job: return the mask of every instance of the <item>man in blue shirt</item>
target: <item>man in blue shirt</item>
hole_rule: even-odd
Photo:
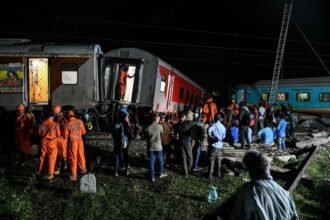
[[[286,149],[285,143],[286,133],[287,121],[285,119],[285,115],[282,113],[280,116],[280,121],[279,121],[276,129],[277,133],[277,146],[278,150],[282,150],[285,151]]]
[[[217,114],[215,120],[216,118],[216,122],[209,127],[208,131],[208,135],[210,139],[209,152],[209,158],[208,177],[211,181],[212,179],[214,168],[215,161],[217,158],[218,162],[218,177],[221,177],[221,161],[223,142],[224,137],[225,139],[226,133],[226,129],[222,123],[221,122],[221,118],[220,114]]]
[[[251,179],[251,181],[243,185],[240,189],[234,206],[231,212],[230,219],[237,220],[253,219],[268,220],[276,220],[280,219],[297,220],[298,216],[296,210],[294,201],[290,193],[277,184],[270,175],[270,165],[268,160],[261,152],[255,151],[248,151],[243,158],[243,163],[247,170]]]
[[[262,129],[258,132],[258,137],[261,138],[261,144],[268,146],[272,145],[273,143],[274,138],[272,129],[270,128],[269,123],[266,123],[266,127]]]

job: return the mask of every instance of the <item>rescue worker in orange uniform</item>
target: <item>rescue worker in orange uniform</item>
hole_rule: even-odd
[[[217,113],[217,107],[215,103],[213,103],[213,101],[212,97],[209,97],[206,101],[206,102],[203,107],[203,124],[208,123],[214,123],[214,118]]]
[[[21,162],[24,162],[29,156],[31,152],[31,145],[30,140],[31,130],[30,132],[31,126],[31,122],[29,118],[25,113],[25,107],[23,104],[19,104],[16,108],[17,112],[17,116],[15,124],[15,134],[17,142],[19,149],[19,151]]]
[[[58,137],[56,141],[57,143],[58,152],[57,156],[56,169],[55,173],[56,175],[60,174],[60,170],[63,165],[64,170],[65,169],[67,169],[67,140],[68,139],[64,138],[64,126],[67,121],[66,117],[62,114],[62,110],[61,106],[57,105],[56,105],[52,107],[52,111],[55,117],[54,118],[55,122],[59,124],[61,134],[59,138]]]
[[[226,124],[225,124],[227,128],[230,128],[232,124],[232,122],[238,119],[239,113],[239,107],[236,103],[235,98],[231,98],[229,105],[227,107],[226,112],[226,116],[227,120]]]
[[[128,65],[122,65],[120,71],[119,76],[118,87],[120,94],[120,101],[123,101],[126,91],[127,82],[127,78],[133,78],[135,75],[130,76],[128,73],[129,67]]]
[[[54,120],[54,113],[53,113],[46,119],[45,119],[39,127],[38,132],[41,138],[41,149],[39,159],[38,175],[40,175],[45,166],[47,168],[47,180],[52,180],[54,177],[54,173],[57,156],[58,149],[57,148],[57,141],[56,141],[60,136],[60,128],[58,124]],[[43,165],[47,164],[46,166]]]
[[[65,125],[64,130],[64,137],[67,138],[68,142],[68,161],[70,176],[71,181],[76,181],[77,179],[77,165],[79,168],[79,170],[81,174],[85,174],[87,173],[86,166],[86,162],[84,152],[84,146],[82,137],[86,132],[84,125],[84,124],[81,120],[76,118],[74,113],[72,110],[68,111],[68,121]]]

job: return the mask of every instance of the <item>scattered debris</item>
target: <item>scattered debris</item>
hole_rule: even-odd
[[[290,160],[296,160],[296,156],[294,155],[286,155],[282,156],[277,156],[276,158],[281,161],[286,162],[288,162]]]

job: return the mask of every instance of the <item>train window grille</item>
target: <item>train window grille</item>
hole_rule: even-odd
[[[279,101],[288,101],[289,99],[289,94],[287,93],[277,93],[277,95],[276,100]]]
[[[319,97],[319,101],[322,102],[330,102],[330,93],[320,93]]]
[[[61,80],[62,84],[67,85],[74,85],[78,84],[78,65],[74,63],[63,63],[61,66]]]
[[[182,87],[180,87],[179,94],[179,99],[183,99],[184,95],[184,88]]]
[[[166,76],[165,75],[161,75],[161,79],[160,92],[164,92],[163,93],[165,92],[166,84]]]
[[[311,98],[311,94],[307,92],[303,92],[301,93],[297,93],[296,97],[296,101],[299,102],[309,102]]]

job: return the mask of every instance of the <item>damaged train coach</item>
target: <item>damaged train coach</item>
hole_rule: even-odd
[[[136,116],[136,123],[147,111],[170,113],[187,109],[195,109],[200,107],[204,97],[207,93],[204,89],[181,72],[151,53],[135,48],[122,48],[103,53],[99,44],[87,45],[45,44],[24,43],[22,44],[0,45],[0,103],[1,111],[8,113],[0,115],[14,115],[16,105],[20,103],[30,107],[40,120],[44,112],[49,111],[51,105],[60,105],[65,110],[74,109],[82,115],[89,114],[95,131],[109,131],[116,110],[123,104],[127,105],[130,112]],[[123,66],[128,66],[128,74],[125,80],[125,86],[124,97],[120,100],[118,84],[122,80],[120,73]]]

